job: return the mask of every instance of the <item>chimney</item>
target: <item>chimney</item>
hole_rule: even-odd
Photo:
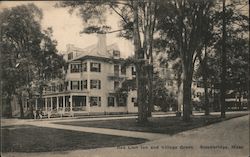
[[[98,40],[97,45],[97,52],[100,53],[106,53],[107,51],[106,38],[106,34],[102,34],[98,33],[97,36]]]

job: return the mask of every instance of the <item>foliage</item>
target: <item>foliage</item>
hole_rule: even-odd
[[[248,57],[247,54],[249,48],[247,42],[249,40],[247,36],[248,26],[248,18],[240,8],[244,8],[248,3],[243,0],[238,2],[233,1],[226,5],[225,15],[226,31],[227,31],[226,36],[226,48],[227,58],[226,67],[227,71],[226,76],[226,84],[227,90],[233,89],[234,90],[238,90],[237,87],[246,87]],[[206,73],[210,75],[208,75],[208,82],[218,87],[221,80],[220,79],[221,68],[221,50],[222,40],[221,36],[222,32],[221,28],[223,15],[220,8],[214,7],[214,14],[212,14],[212,23],[214,28],[210,34],[212,34],[211,39],[207,41],[206,45],[207,47],[207,56],[206,63],[207,61]],[[198,78],[202,76],[202,68],[200,63],[198,68],[195,72],[195,78]],[[203,60],[204,58],[204,52],[203,54]]]
[[[169,58],[174,60],[180,58],[181,63],[182,67],[183,77],[183,104],[184,108],[183,119],[187,121],[190,119],[191,99],[191,88],[194,66],[196,59],[200,54],[209,31],[213,28],[211,21],[211,15],[213,12],[212,8],[216,1],[200,1],[186,0],[176,1],[164,1],[160,7],[159,10],[160,13],[158,19],[159,22],[157,27],[160,35],[158,40],[167,41],[163,46],[165,46],[165,51],[167,51]],[[162,50],[162,45],[158,45]]]
[[[159,106],[160,106],[161,110],[164,111],[168,111],[170,107],[175,107],[177,106],[177,102],[176,98],[168,94],[170,93],[166,87],[166,80],[159,77],[158,74],[156,74],[154,75],[153,88],[153,101],[154,105]]]
[[[30,99],[35,95],[40,95],[37,93],[41,93],[42,87],[46,82],[43,81],[56,77],[60,77],[61,73],[60,69],[63,63],[62,56],[57,54],[56,46],[56,42],[51,39],[52,35],[52,28],[43,31],[41,28],[41,22],[43,15],[41,10],[31,3],[27,5],[22,5],[7,9],[5,9],[0,12],[1,30],[1,61],[2,73],[1,78],[3,85],[3,92],[6,97],[11,97],[17,94],[19,98],[26,95]],[[6,105],[10,106],[10,98]],[[22,111],[22,104],[19,105]]]

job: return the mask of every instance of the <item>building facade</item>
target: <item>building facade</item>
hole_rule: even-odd
[[[104,114],[121,113],[133,113],[138,111],[138,108],[136,104],[136,90],[132,89],[128,89],[126,97],[117,97],[116,93],[122,85],[123,81],[132,80],[135,76],[134,66],[130,65],[123,65],[124,59],[120,57],[120,52],[116,44],[106,46],[106,40],[104,35],[99,35],[99,40],[97,44],[83,49],[78,48],[73,45],[67,45],[67,51],[65,57],[68,66],[64,70],[64,79],[58,80],[52,80],[44,90],[43,95],[43,105],[36,108],[42,108],[43,111],[47,113],[75,114],[83,114],[100,113]]]

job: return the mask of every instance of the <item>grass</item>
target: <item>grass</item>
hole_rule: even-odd
[[[139,144],[147,141],[144,139],[131,138],[127,137],[115,136],[99,134],[81,132],[73,131],[63,130],[48,128],[25,125],[26,126],[20,126],[2,127],[2,133],[1,137],[2,141],[2,152],[42,152],[59,151],[63,151],[83,149],[88,149],[106,147],[113,147],[125,145]]]
[[[166,117],[154,118],[150,118],[148,122],[143,124],[136,123],[136,119],[128,119],[112,120],[90,121],[86,121],[64,122],[57,122],[57,124],[69,125],[78,126],[90,127],[103,128],[107,128],[123,130],[134,131],[148,132],[155,133],[161,133],[166,134],[173,135],[180,132],[192,129],[201,127],[206,126],[210,124],[215,123],[245,115],[247,114],[228,114],[226,118],[225,119],[221,119],[219,115],[215,116],[194,116],[192,117],[190,122],[186,122],[182,121],[179,117]]]

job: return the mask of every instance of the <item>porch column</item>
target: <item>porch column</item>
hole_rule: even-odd
[[[57,101],[57,105],[56,103],[57,107],[56,105],[57,112],[59,108],[59,96],[56,97]]]
[[[89,100],[89,96],[86,96],[86,111],[89,112],[90,112],[90,105]]]
[[[35,99],[35,110],[39,109],[37,107],[37,102],[38,104],[37,99]]]
[[[71,94],[69,99],[70,105],[70,112],[72,112],[73,106],[72,101],[73,103],[72,99],[73,101],[72,96]]]
[[[48,101],[46,96],[45,101],[45,109],[46,113],[48,110],[48,106],[47,101]]]
[[[51,104],[50,108],[51,106],[51,112],[53,109],[53,97],[50,97]]]
[[[66,97],[64,95],[63,98],[63,103],[62,101],[63,105],[63,114],[65,111],[65,101]]]

